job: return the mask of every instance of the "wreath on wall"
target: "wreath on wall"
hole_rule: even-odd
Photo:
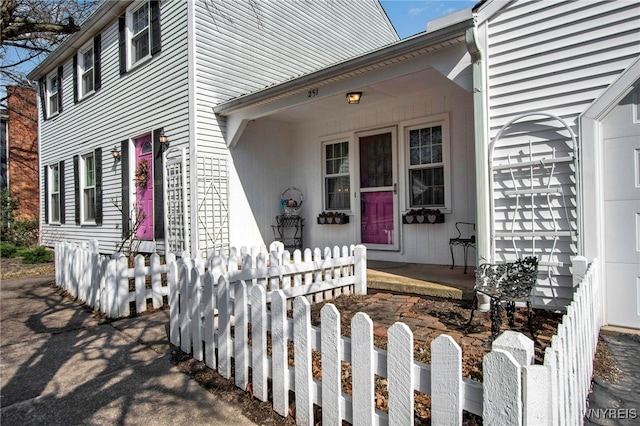
[[[137,164],[135,172],[135,178],[136,186],[142,188],[146,188],[148,184],[149,178],[149,163],[147,159],[143,157]]]

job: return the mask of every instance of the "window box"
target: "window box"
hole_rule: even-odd
[[[325,224],[336,224],[340,225],[349,223],[349,217],[347,214],[339,212],[336,213],[332,212],[322,212],[317,218],[317,223],[322,225]]]
[[[411,210],[404,215],[402,217],[403,224],[425,224],[444,223],[444,214],[440,212],[440,210],[421,209],[417,210]]]

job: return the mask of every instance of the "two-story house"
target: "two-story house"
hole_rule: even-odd
[[[221,249],[228,246],[230,238],[228,227],[234,213],[228,209],[228,197],[243,197],[242,188],[231,188],[229,180],[236,172],[225,141],[225,120],[215,115],[212,107],[223,101],[279,83],[397,41],[397,35],[378,1],[338,2],[277,2],[253,0],[225,1],[216,0],[186,1],[106,1],[82,25],[80,31],[69,37],[28,75],[39,83],[42,244],[49,245],[62,240],[77,242],[98,239],[101,252],[112,252],[128,238],[140,241],[139,252]],[[270,205],[263,210],[253,214],[274,216]],[[271,195],[275,198],[282,190],[275,181]]]

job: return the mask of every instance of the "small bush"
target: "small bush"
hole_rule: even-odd
[[[22,263],[25,264],[30,264],[47,263],[53,261],[53,252],[41,246],[35,247],[35,249],[27,251],[23,254]]]
[[[16,256],[17,248],[12,244],[4,242],[0,243],[0,257],[5,258],[11,258]]]

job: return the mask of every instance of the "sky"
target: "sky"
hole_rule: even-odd
[[[468,1],[460,0],[442,0],[438,1],[430,0],[424,0],[420,1],[412,0],[380,0],[381,4],[395,28],[400,38],[403,39],[426,30],[426,23],[429,21],[465,8],[471,8],[479,1],[475,0]]]

